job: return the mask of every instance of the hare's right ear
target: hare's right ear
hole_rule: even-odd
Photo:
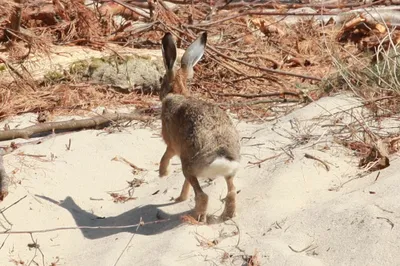
[[[176,60],[177,54],[177,50],[172,34],[168,32],[164,36],[162,40],[162,51],[164,63],[166,70],[168,71],[173,69]]]
[[[189,71],[193,69],[193,68],[201,58],[203,55],[205,50],[207,39],[207,32],[203,32],[186,50],[181,60],[181,67]]]

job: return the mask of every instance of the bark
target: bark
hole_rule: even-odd
[[[2,201],[8,194],[9,178],[5,170],[4,165],[3,156],[3,152],[0,151],[0,201]]]
[[[17,138],[23,138],[27,139],[35,135],[40,134],[50,133],[60,131],[71,131],[90,128],[99,128],[104,127],[114,122],[128,121],[131,120],[148,121],[152,119],[147,116],[134,113],[112,113],[110,114],[99,115],[94,117],[86,119],[78,120],[73,119],[68,121],[54,122],[44,123],[31,126],[26,128],[9,130],[4,131],[0,131],[0,141],[16,139]]]

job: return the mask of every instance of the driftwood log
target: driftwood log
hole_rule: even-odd
[[[3,157],[3,153],[0,149],[0,201],[2,201],[8,194],[9,178],[5,170],[4,165]]]
[[[38,124],[21,129],[17,129],[0,131],[0,141],[10,140],[18,138],[22,138],[27,139],[35,135],[40,134],[50,133],[60,131],[71,131],[90,128],[101,128],[106,126],[114,122],[118,122],[135,120],[142,121],[148,121],[152,119],[152,118],[148,116],[135,113],[110,113],[108,114],[100,115],[90,118],[79,120],[73,119],[68,121],[54,122],[50,122],[46,123]]]

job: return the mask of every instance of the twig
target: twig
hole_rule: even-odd
[[[37,250],[39,249],[35,248],[35,250],[34,254],[32,258],[28,264],[28,266],[30,266],[32,262],[33,262],[37,255]],[[35,260],[35,264],[38,265],[40,264],[38,264]],[[32,234],[30,234],[32,239],[33,239]],[[33,241],[35,244],[34,240]],[[29,247],[29,244],[28,245]]]
[[[391,213],[395,213],[394,212],[383,208],[376,204],[374,204],[376,207],[385,212]]]
[[[253,162],[249,161],[248,164],[258,165],[268,160],[276,158],[283,154],[284,153],[279,153],[279,154],[272,156],[266,158],[259,161]]]
[[[170,218],[167,219],[159,220],[148,222],[144,222],[132,225],[114,226],[86,226],[66,227],[62,227],[46,229],[39,230],[21,231],[13,231],[9,230],[1,232],[0,231],[0,235],[5,234],[23,234],[40,233],[44,233],[58,231],[68,230],[89,229],[95,230],[98,229],[123,229],[132,228],[136,227],[140,225],[141,226],[152,224],[158,224],[156,223],[166,222],[170,220]]]
[[[95,201],[101,201],[105,199],[101,198],[95,198],[91,197],[88,199]]]
[[[239,227],[236,222],[232,219],[230,221],[234,224],[238,232],[238,240],[235,246],[235,248],[239,250],[240,252],[244,252],[244,250],[239,247],[240,242],[241,238],[241,232]]]
[[[253,54],[246,54],[245,58],[260,58],[268,61],[272,63],[273,63],[273,67],[276,68],[281,68],[282,64],[283,63],[280,63],[273,59],[265,55],[261,54],[257,54],[251,53]],[[239,58],[242,59],[244,58]]]
[[[116,161],[122,161],[126,163],[130,166],[136,170],[140,171],[144,171],[147,169],[141,168],[130,162],[124,158],[120,156],[116,156],[111,160]]]
[[[375,183],[377,181],[379,177],[381,172],[379,171],[374,181]]]
[[[2,243],[0,247],[0,251],[2,249],[6,241],[10,235],[7,235],[3,242]]]
[[[44,137],[36,139],[32,141],[21,142],[19,143],[11,142],[11,144],[6,146],[0,146],[0,148],[4,149],[7,152],[4,154],[8,154],[23,146],[28,145],[37,145],[42,143],[47,140],[54,138],[54,135],[49,135]],[[57,135],[63,135],[68,133],[60,133]],[[0,135],[1,133],[3,131],[0,131]]]
[[[21,201],[27,197],[27,195],[24,196],[18,200],[7,207],[1,210],[0,209],[0,213],[3,213],[7,210]]]
[[[35,241],[33,237],[32,232],[30,235],[33,242],[33,244],[28,244],[29,247],[35,248],[35,252],[33,257],[28,265],[30,265],[33,261],[36,256],[37,252],[38,249],[39,251],[40,252],[42,256],[42,260],[43,266],[45,265],[45,260],[44,255],[40,248],[40,246],[37,242],[37,240]]]
[[[331,170],[330,169],[330,168],[327,163],[326,163],[322,160],[313,156],[309,154],[305,153],[304,157],[306,158],[315,160],[319,162],[324,165],[327,171]]]
[[[48,156],[46,155],[40,155],[30,154],[26,154],[22,152],[17,153],[18,156],[24,156],[38,158],[44,158]]]
[[[68,121],[54,122],[44,123],[31,126],[26,128],[20,129],[16,129],[4,131],[0,131],[0,141],[9,140],[17,138],[28,138],[35,134],[53,132],[57,131],[76,130],[88,128],[99,127],[103,127],[111,123],[111,122],[131,120],[148,121],[152,119],[147,116],[134,113],[112,113],[110,114],[105,114],[86,119],[78,120],[73,119]]]
[[[378,219],[382,219],[387,221],[387,224],[388,222],[391,227],[392,230],[394,226],[394,223],[387,218],[383,217],[375,217]]]
[[[68,152],[71,148],[72,141],[70,137],[69,140],[68,144],[66,144],[66,149]]]
[[[140,219],[140,220],[138,225],[137,225],[135,233],[133,233],[130,239],[127,244],[124,248],[114,264],[114,266],[116,266],[123,254],[126,250],[131,242],[133,238],[136,234],[138,230],[141,225],[145,225],[144,224],[141,216]]]
[[[305,251],[309,251],[314,249],[318,247],[316,247],[310,248],[314,245],[312,244],[310,244],[310,245],[300,250],[296,250],[289,245],[288,246],[293,252],[297,253],[301,253]]]
[[[248,98],[267,97],[280,96],[284,95],[288,95],[297,97],[301,97],[299,93],[291,92],[275,92],[273,93],[254,94],[248,94],[230,93],[220,93],[216,94],[219,96],[236,97]]]
[[[294,160],[294,155],[291,149],[289,148],[287,152],[282,146],[281,150],[293,160]]]
[[[299,100],[287,99],[274,99],[270,100],[261,100],[242,102],[229,104],[223,103],[218,104],[223,107],[237,107],[254,105],[268,103],[278,103],[276,102],[285,103],[300,103],[300,101]]]

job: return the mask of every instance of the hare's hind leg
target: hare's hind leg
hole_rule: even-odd
[[[208,199],[208,195],[203,192],[198,181],[197,177],[192,175],[188,176],[185,175],[186,180],[190,183],[194,190],[195,196],[195,217],[198,221],[202,222],[206,222],[207,216],[206,218],[207,213]]]
[[[169,171],[168,172],[169,164],[171,159],[175,154],[174,150],[170,147],[168,145],[164,154],[161,159],[159,167],[159,176],[162,177],[167,176]]]
[[[227,188],[228,190],[227,195],[225,199],[225,207],[223,212],[221,216],[223,220],[227,220],[233,218],[235,214],[236,206],[236,193],[235,189],[236,189],[233,182],[234,176],[226,176],[225,179],[227,184]]]

